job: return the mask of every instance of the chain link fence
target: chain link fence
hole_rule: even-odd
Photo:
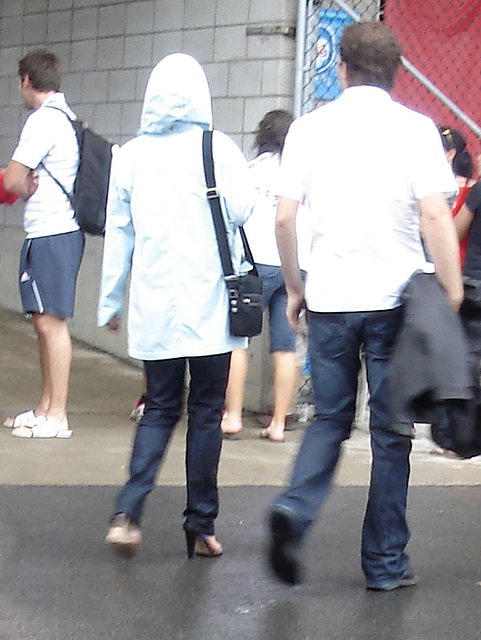
[[[477,69],[481,51],[481,0],[424,0],[418,3],[411,0],[306,0],[304,62],[300,103],[300,113],[309,112],[318,106],[339,96],[340,90],[337,78],[336,67],[340,38],[346,25],[356,21],[381,20],[392,29],[403,47],[403,65],[398,74],[392,97],[404,104],[431,117],[437,124],[459,130],[466,139],[472,155],[477,156],[481,151],[481,75]]]

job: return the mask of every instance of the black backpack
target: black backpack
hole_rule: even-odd
[[[112,155],[113,143],[93,131],[82,120],[74,120],[64,111],[55,107],[51,107],[63,112],[69,120],[75,132],[79,149],[79,165],[72,193],[68,193],[64,187],[51,173],[42,162],[40,163],[48,174],[62,190],[69,200],[75,213],[75,218],[81,230],[86,233],[93,235],[103,235],[105,230],[106,210]]]

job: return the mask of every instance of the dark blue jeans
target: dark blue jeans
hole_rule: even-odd
[[[116,513],[122,512],[128,515],[134,522],[139,523],[142,515],[144,501],[154,487],[156,475],[174,428],[181,416],[183,404],[184,383],[187,360],[190,368],[190,386],[188,398],[188,422],[186,455],[187,500],[184,525],[209,535],[214,533],[214,523],[218,513],[217,472],[222,443],[221,420],[230,361],[230,353],[220,355],[153,361],[144,361],[147,380],[146,407],[144,415],[137,426],[130,466],[130,477],[120,494],[117,502]]]
[[[300,541],[315,518],[328,493],[341,450],[342,441],[349,438],[355,411],[357,380],[360,364],[360,349],[364,351],[370,395],[370,425],[372,456],[371,480],[362,536],[362,566],[368,586],[386,586],[406,574],[409,562],[404,550],[409,540],[409,532],[406,520],[407,492],[410,468],[409,459],[411,448],[411,439],[393,433],[389,427],[388,390],[388,364],[402,316],[401,308],[386,311],[345,313],[309,313],[309,342],[316,413],[315,418],[307,430],[295,464],[290,486],[274,503],[290,514],[293,535]]]

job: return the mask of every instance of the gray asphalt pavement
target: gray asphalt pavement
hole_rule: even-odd
[[[102,640],[106,639],[239,640],[332,640],[481,639],[481,573],[479,523],[481,507],[481,461],[477,459],[465,462],[431,456],[432,444],[423,430],[414,444],[409,509],[412,537],[408,550],[420,579],[419,586],[383,595],[365,591],[359,556],[360,532],[369,476],[369,444],[366,430],[357,430],[347,444],[333,491],[304,546],[305,583],[292,589],[275,582],[265,564],[265,513],[268,505],[286,479],[303,430],[289,431],[285,445],[259,440],[257,423],[250,417],[239,439],[225,441],[220,471],[221,511],[216,529],[226,551],[220,559],[187,561],[181,529],[182,511],[185,498],[183,466],[185,423],[179,425],[154,491],[147,503],[142,547],[134,561],[121,561],[102,543],[115,494],[125,478],[134,426],[128,416],[142,385],[139,368],[76,344],[69,407],[70,422],[74,432],[70,440],[24,440],[12,438],[9,429],[0,428],[0,640]],[[39,389],[35,336],[30,324],[14,313],[0,310],[0,399],[1,419],[32,407]]]

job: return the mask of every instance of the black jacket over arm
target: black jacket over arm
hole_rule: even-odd
[[[404,312],[402,325],[397,338],[390,366],[391,428],[399,434],[410,436],[414,435],[413,422],[422,422],[436,424],[440,419],[448,421],[450,434],[456,451],[467,458],[481,452],[481,443],[476,444],[478,430],[478,385],[476,380],[477,372],[470,363],[468,343],[460,316],[455,312],[435,274],[416,272],[409,281],[402,295]]]

